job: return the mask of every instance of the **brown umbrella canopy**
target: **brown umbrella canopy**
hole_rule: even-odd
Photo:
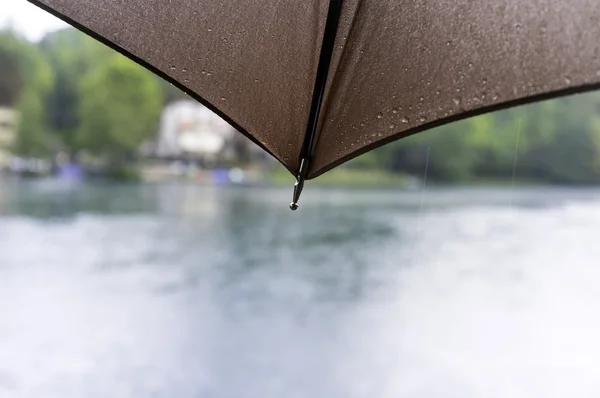
[[[313,178],[351,158],[383,144],[431,127],[490,110],[597,87],[600,81],[600,1],[595,0],[158,0],[29,0],[108,44],[169,80],[206,105],[264,148],[297,175],[300,171],[301,158],[307,157],[305,177]]]

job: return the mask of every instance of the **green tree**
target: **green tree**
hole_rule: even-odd
[[[56,78],[56,83],[53,90],[46,98],[46,106],[49,115],[48,119],[51,127],[66,149],[73,149],[76,145],[76,133],[79,127],[78,106],[80,99],[80,89],[82,78],[114,55],[114,51],[86,35],[72,28],[69,28],[50,33],[43,38],[39,45],[44,55],[55,72]]]
[[[47,128],[45,107],[43,103],[45,97],[51,90],[53,86],[53,74],[52,70],[37,47],[10,30],[0,31],[0,105],[17,109],[20,115],[16,138],[13,147],[15,153],[26,156],[47,157],[50,153],[50,143],[52,139]]]
[[[13,147],[13,152],[19,155],[28,157],[47,158],[51,154],[52,146],[52,136],[48,133],[47,128],[46,115],[44,111],[43,99],[39,94],[32,90],[26,90],[21,96],[19,105],[20,113],[17,135]]]
[[[113,56],[101,66],[84,77],[80,87],[79,128],[77,132],[77,143],[80,148],[115,162],[120,163],[131,158],[143,141],[155,135],[162,105],[161,88],[151,73],[121,56]]]

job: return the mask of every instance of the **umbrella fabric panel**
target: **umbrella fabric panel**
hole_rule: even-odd
[[[348,159],[376,146],[435,125],[483,111],[565,92],[573,92],[596,86],[600,80],[600,2],[596,0],[464,0],[345,0],[320,129],[310,175],[313,177]]]
[[[243,132],[249,135],[289,168],[297,168],[310,105],[327,11],[327,2],[315,0],[240,0],[232,1],[210,0],[34,0],[32,2],[45,8],[107,41],[187,88],[187,92],[200,99]]]
[[[309,176],[314,177],[347,160],[379,145],[430,127],[486,111],[525,102],[597,87],[600,81],[600,1],[590,0],[345,0],[333,55]],[[139,61],[179,84],[269,151],[293,172],[298,170],[300,151],[304,139],[329,0],[249,0],[227,1],[205,0],[30,0],[116,45]]]

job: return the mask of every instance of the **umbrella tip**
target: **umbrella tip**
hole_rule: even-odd
[[[299,207],[298,203],[303,189],[306,176],[308,169],[308,162],[304,157],[301,161],[299,170],[294,187],[293,195],[293,199],[289,207],[292,211],[296,211]]]

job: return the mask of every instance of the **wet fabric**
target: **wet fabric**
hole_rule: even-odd
[[[600,1],[590,0],[345,0],[343,6],[309,173],[312,178],[360,154],[391,141],[445,123],[481,113],[514,105],[597,88],[600,82]],[[325,0],[30,0],[166,78],[214,111],[274,156],[294,173],[298,171],[329,3]]]

